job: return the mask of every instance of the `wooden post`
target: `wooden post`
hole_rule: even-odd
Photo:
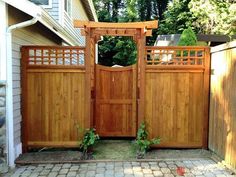
[[[138,60],[137,64],[138,68],[137,74],[138,72],[138,95],[138,127],[144,119],[145,117],[145,70],[146,66],[145,57],[146,36],[145,37],[144,29],[140,29],[140,35],[137,40],[138,41],[137,45],[138,55]]]
[[[86,128],[90,128],[91,115],[90,110],[91,112],[91,60],[91,43],[90,39],[91,41],[91,30],[90,28],[86,28],[86,40],[85,57],[85,118],[84,127]]]
[[[21,111],[22,117],[22,124],[21,128],[22,132],[21,138],[22,136],[23,153],[27,152],[28,148],[28,128],[27,124],[28,120],[27,113],[27,93],[27,63],[29,54],[29,50],[27,47],[22,47],[21,50],[21,84],[22,92],[21,99],[22,113]]]
[[[204,80],[204,105],[203,103],[204,109],[204,118],[203,131],[203,148],[208,148],[208,139],[209,115],[209,105],[210,83],[210,48],[206,48],[205,51],[205,63]]]

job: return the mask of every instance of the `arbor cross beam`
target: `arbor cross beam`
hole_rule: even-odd
[[[74,20],[74,27],[77,28],[82,28],[86,27],[93,28],[103,28],[120,29],[134,29],[139,28],[153,29],[158,28],[158,21],[156,20],[152,21],[140,22],[136,22],[118,23],[100,22],[86,21]]]

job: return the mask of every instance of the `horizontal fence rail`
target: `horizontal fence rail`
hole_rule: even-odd
[[[200,68],[205,66],[206,49],[208,49],[208,47],[182,46],[157,46],[153,47],[146,47],[146,65],[149,66],[153,66],[170,68],[174,66],[176,67],[180,67],[184,68],[185,67],[189,67],[196,68],[196,67]]]
[[[67,47],[37,46],[24,46],[23,51],[24,49],[27,53],[27,57],[28,56],[26,60],[27,67],[46,67],[63,68],[70,67],[68,68],[75,67],[84,67],[85,65],[84,58],[85,60],[85,48],[83,47]]]

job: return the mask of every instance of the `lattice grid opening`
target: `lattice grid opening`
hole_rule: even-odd
[[[181,65],[200,66],[204,66],[205,52],[204,47],[203,49],[199,48],[182,48],[180,47],[176,48],[154,47],[150,47],[146,49],[146,61],[147,65]]]
[[[28,49],[28,65],[33,66],[84,66],[85,62],[84,63],[85,55],[85,49],[80,47],[80,48],[75,47],[70,48],[66,47],[59,48],[55,47],[50,48],[46,47],[45,48],[39,47],[33,47]]]

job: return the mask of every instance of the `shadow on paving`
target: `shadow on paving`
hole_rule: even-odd
[[[112,160],[125,161],[130,160],[128,161],[136,160],[136,152],[134,144],[134,141],[128,140],[100,140],[98,144],[93,148],[94,153],[93,154],[93,160]],[[16,164],[21,164],[46,163],[75,163],[81,161],[82,153],[77,149],[48,149],[44,149],[37,152],[32,152],[26,153],[22,155],[16,160]],[[209,158],[213,155],[209,151],[200,149],[181,149],[177,150],[165,149],[152,149],[145,155],[144,159],[162,160],[169,159],[184,159],[205,158]]]

